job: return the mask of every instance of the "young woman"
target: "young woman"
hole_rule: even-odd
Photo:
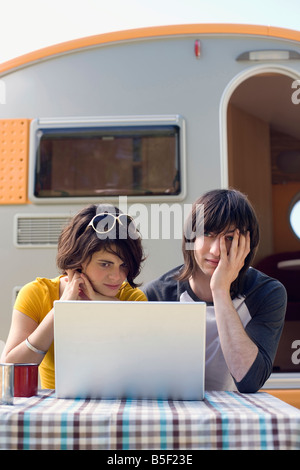
[[[29,362],[40,363],[39,368],[42,388],[55,389],[54,343],[53,323],[54,317],[53,304],[55,300],[98,300],[147,301],[146,295],[137,287],[134,281],[140,272],[142,262],[144,258],[140,235],[131,217],[120,212],[118,208],[108,205],[90,205],[74,216],[62,232],[58,242],[57,263],[61,275],[53,279],[38,278],[23,287],[19,293],[14,306],[10,331],[1,359],[2,362],[23,363]]]

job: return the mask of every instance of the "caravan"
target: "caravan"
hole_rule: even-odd
[[[0,65],[0,174],[2,294],[0,325],[0,340],[5,342],[9,328],[13,302],[20,287],[37,276],[54,277],[57,273],[55,263],[57,238],[67,219],[89,202],[109,201],[124,208],[140,222],[147,259],[139,281],[145,283],[181,263],[181,229],[190,205],[202,192],[219,187],[234,187],[247,194],[257,211],[261,227],[261,243],[254,263],[258,268],[279,279],[286,285],[289,297],[285,327],[272,374],[265,387],[275,389],[300,389],[300,254],[299,221],[300,191],[300,32],[277,28],[245,25],[195,24],[191,25],[157,27],[99,35],[65,43],[34,52]]]

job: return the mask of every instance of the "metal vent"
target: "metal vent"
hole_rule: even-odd
[[[16,246],[29,248],[30,247],[56,247],[60,233],[69,220],[70,217],[63,215],[52,215],[48,216],[42,215],[31,215],[16,215],[15,222],[15,227],[14,234]]]

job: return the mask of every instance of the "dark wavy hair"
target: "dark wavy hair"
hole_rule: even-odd
[[[233,297],[242,293],[244,275],[251,263],[255,255],[259,242],[259,227],[257,218],[253,207],[245,195],[237,190],[231,189],[222,189],[209,191],[196,200],[186,221],[186,226],[191,227],[191,233],[197,234],[197,225],[199,222],[199,210],[202,209],[203,220],[204,224],[203,231],[218,234],[222,233],[231,226],[239,229],[240,233],[245,235],[248,230],[250,233],[250,251],[245,260],[244,266],[242,267],[236,280],[231,284],[231,295]],[[178,277],[181,280],[188,280],[197,269],[197,264],[195,258],[193,249],[187,249],[188,245],[196,240],[196,235],[191,239],[187,237],[188,233],[185,229],[182,245],[182,249],[184,258],[184,267]]]
[[[127,219],[127,225],[125,228],[127,236],[124,236],[124,226],[122,226],[123,232],[119,228],[119,223],[116,221],[115,229],[104,237],[99,235],[89,224],[95,215],[101,213],[110,213],[117,216],[122,213],[118,208],[111,205],[103,204],[98,205],[90,205],[82,210],[73,217],[62,231],[59,238],[57,256],[56,260],[59,271],[64,274],[70,269],[76,269],[80,270],[84,262],[89,262],[95,252],[102,250],[115,254],[125,263],[128,269],[127,281],[133,287],[139,286],[134,281],[141,271],[141,265],[144,260],[144,256],[140,234],[136,228],[134,228],[136,236],[132,237],[129,232],[134,224],[130,218]]]

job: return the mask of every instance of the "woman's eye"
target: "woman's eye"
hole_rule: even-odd
[[[233,236],[226,236],[226,240],[232,242],[233,240]]]
[[[109,266],[111,264],[107,263],[100,263],[100,265],[99,263],[100,267],[105,268]]]

